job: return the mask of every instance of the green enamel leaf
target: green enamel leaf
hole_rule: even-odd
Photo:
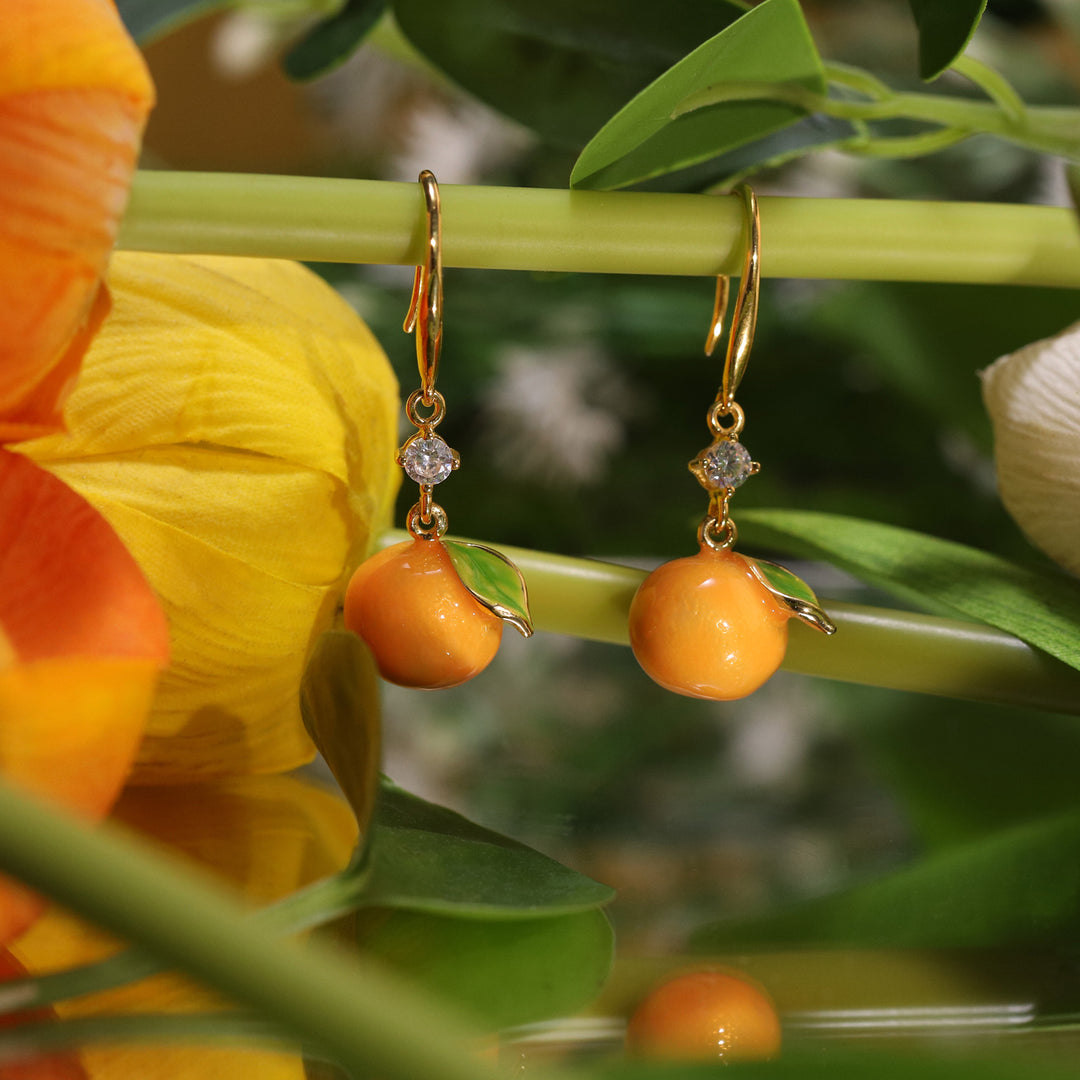
[[[792,104],[761,100],[732,100],[672,117],[687,99],[707,90],[722,94],[726,87],[737,88],[752,84],[785,84],[820,95],[826,92],[825,72],[797,0],[764,0],[656,79],[604,125],[583,150],[570,176],[573,187],[601,189],[617,188],[706,161],[798,122],[807,112]]]
[[[1080,670],[1080,582],[1054,570],[1020,566],[990,553],[909,530],[873,522],[822,513],[772,510],[745,510],[739,514],[740,533],[752,542],[831,562],[850,573],[888,591],[904,601],[942,615],[986,623],[1015,636]]]
[[[400,908],[481,919],[514,919],[566,914],[592,909],[611,901],[613,890],[514,840],[481,827],[451,810],[426,802],[384,781],[372,843],[370,876],[364,888],[363,905]]]
[[[374,911],[357,917],[357,943],[365,955],[383,963],[448,1001],[489,1031],[576,1013],[594,999],[608,977],[613,957],[613,934],[604,913],[595,911],[557,917],[494,923],[416,913]]]
[[[826,634],[835,633],[836,627],[821,608],[814,592],[805,582],[785,567],[763,560],[747,558],[747,562],[755,576],[769,591],[801,621]]]
[[[942,74],[965,49],[979,23],[988,0],[908,0],[918,28],[920,78],[929,82]]]
[[[444,544],[463,584],[478,601],[502,619],[512,625],[526,638],[532,635],[532,626],[526,585],[520,572],[512,562],[496,550],[472,542],[443,540]]]
[[[381,716],[376,667],[369,651],[358,636],[349,632],[337,631],[323,634],[316,643],[301,682],[300,693],[301,714],[306,729],[339,783],[356,816],[362,837],[367,837],[378,791],[381,747]]]

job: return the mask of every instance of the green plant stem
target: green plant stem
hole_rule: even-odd
[[[0,870],[228,996],[280,1028],[286,1036],[319,1049],[357,1075],[376,1075],[393,1080],[481,1080],[495,1073],[466,1049],[471,1032],[452,1016],[396,977],[356,955],[350,964],[320,948],[273,940],[207,881],[139,841],[108,826],[93,829],[0,782]]]
[[[677,118],[702,108],[734,101],[767,100],[791,105],[810,114],[821,113],[837,118],[866,121],[900,118],[967,130],[971,133],[993,134],[1036,151],[1076,158],[1080,155],[1080,110],[1071,107],[1037,106],[1023,110],[1021,120],[1016,119],[1014,102],[1007,110],[996,102],[990,103],[963,98],[917,93],[894,93],[886,98],[877,97],[870,101],[856,101],[829,97],[795,83],[724,83],[698,91],[681,102],[672,115]],[[992,84],[995,94],[1006,93],[1001,82]],[[983,79],[979,87],[990,92]],[[964,72],[970,77],[975,69]]]
[[[1066,208],[881,200],[838,200],[766,197],[760,200],[764,241],[763,273],[778,277],[1010,283],[1080,287],[1080,222]],[[442,189],[444,265],[537,271],[697,275],[740,272],[743,222],[740,204],[734,199],[700,195],[623,192],[613,193],[443,185]],[[338,262],[416,264],[421,258],[423,213],[418,187],[412,184],[338,179],[142,171],[137,175],[118,245],[131,250],[244,255]]]
[[[108,1015],[24,1024],[0,1032],[0,1070],[4,1063],[26,1060],[29,1065],[37,1057],[95,1044],[209,1044],[296,1052],[295,1043],[284,1037],[279,1029],[256,1018],[238,1013],[150,1014]]]
[[[792,621],[784,670],[861,684],[1001,704],[1024,706],[1080,715],[1080,673],[1006,633],[987,626],[928,615],[823,600],[823,605],[839,629],[831,638]],[[517,564],[526,580],[535,629],[609,643],[628,644],[628,612],[634,594],[647,571],[598,561],[579,559],[499,545],[498,549]],[[382,539],[383,545],[409,538],[403,530],[391,530]]]
[[[165,965],[151,956],[133,949],[126,949],[94,962],[42,975],[9,980],[0,985],[0,1015],[38,1007],[140,981],[166,969]],[[351,867],[317,882],[249,915],[250,920],[262,930],[277,935],[296,934],[326,923],[356,909],[363,895],[365,876]]]

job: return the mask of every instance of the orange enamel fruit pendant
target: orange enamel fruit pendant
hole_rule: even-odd
[[[434,488],[460,466],[459,456],[435,430],[445,416],[445,400],[435,387],[442,337],[441,210],[437,180],[427,169],[419,174],[428,234],[426,262],[416,268],[412,297],[403,329],[416,334],[416,352],[421,384],[406,400],[406,415],[418,430],[400,447],[397,462],[419,487],[419,498],[409,512],[406,524],[412,539],[384,549],[366,560],[352,575],[344,600],[344,624],[366,643],[383,678],[406,687],[433,689],[457,686],[484,670],[498,651],[504,622],[510,622],[527,638],[532,632],[525,582],[516,566],[497,551],[468,541],[444,540],[448,515],[433,499]]]
[[[651,573],[636,592],[630,611],[630,640],[636,659],[652,679],[669,690],[695,697],[722,700],[740,699],[756,690],[777,670],[786,652],[789,612],[761,582],[745,558],[729,550],[714,550],[705,543],[698,554],[668,562]]]
[[[345,626],[359,635],[370,648],[383,678],[407,687],[444,688],[459,685],[482,671],[493,660],[502,638],[502,620],[476,600],[463,585],[441,540],[414,539],[385,549],[363,563],[355,573],[346,592],[344,614]]]
[[[745,209],[748,243],[727,349],[721,387],[705,418],[714,440],[689,463],[689,468],[709,495],[709,510],[698,531],[699,554],[663,564],[643,581],[631,604],[628,630],[634,654],[647,675],[665,688],[688,696],[717,700],[739,699],[757,690],[781,666],[786,650],[789,618],[795,617],[827,635],[836,631],[808,586],[785,568],[734,553],[737,530],[728,508],[736,489],[760,468],[739,440],[746,414],[733,398],[746,368],[756,322],[760,266],[760,224],[756,198],[747,185],[738,188]],[[721,337],[728,296],[728,278],[718,278],[713,318],[704,350],[709,356]]]

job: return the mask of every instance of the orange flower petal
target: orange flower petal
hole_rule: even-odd
[[[72,656],[140,658],[163,664],[168,656],[168,630],[158,602],[138,567],[105,519],[84,499],[24,456],[0,449],[0,623],[9,647],[21,661]]]
[[[0,446],[41,436],[64,428],[62,409],[78,378],[82,360],[91,342],[111,309],[111,297],[106,286],[102,283],[98,288],[86,319],[76,331],[56,366],[25,396],[7,417],[0,417]]]
[[[153,91],[145,66],[109,0],[6,0],[0,50],[0,415],[16,416],[35,433],[58,428],[57,411],[102,309],[94,305],[124,205]]]
[[[94,820],[103,816],[118,795],[137,752],[159,669],[155,659],[81,657],[44,659],[0,670],[0,773],[10,782],[31,793],[52,800]],[[27,927],[41,907],[22,888],[0,879],[0,943],[12,940]]]

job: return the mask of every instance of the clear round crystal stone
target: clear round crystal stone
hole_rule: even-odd
[[[700,457],[701,466],[710,486],[718,490],[738,487],[752,474],[752,460],[748,451],[739,441],[725,440],[716,443],[703,453]]]
[[[429,438],[413,439],[404,449],[402,455],[402,464],[407,475],[415,482],[421,484],[436,484],[445,480],[453,470],[454,464],[453,452],[445,440],[436,435]]]

